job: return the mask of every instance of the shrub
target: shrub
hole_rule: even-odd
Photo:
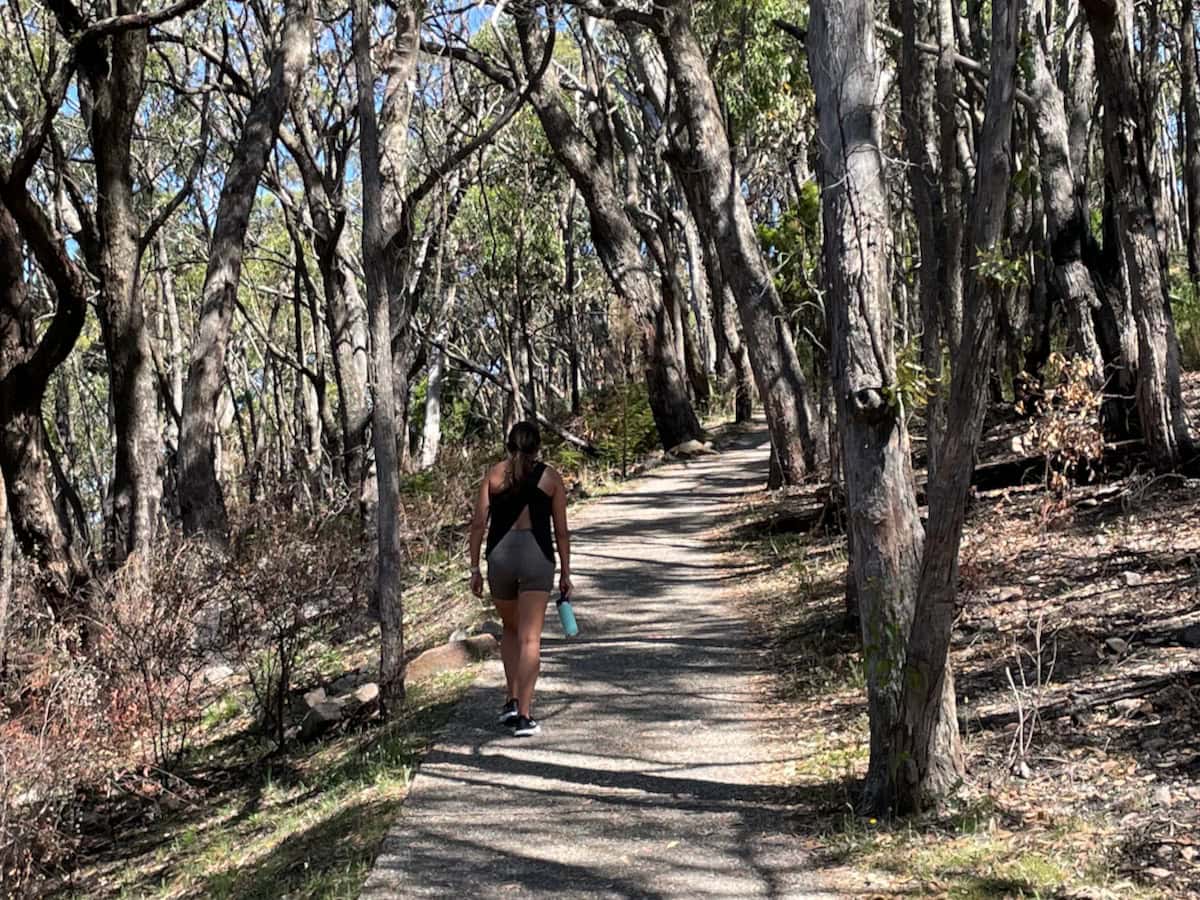
[[[1186,271],[1175,270],[1171,282],[1171,301],[1181,353],[1181,365],[1185,370],[1200,370],[1200,292],[1187,276]]]
[[[1032,414],[1036,418],[1028,437],[1028,443],[1042,452],[1046,459],[1046,484],[1050,491],[1060,499],[1064,496],[1073,479],[1090,480],[1094,467],[1103,457],[1104,439],[1099,417],[1103,395],[1091,385],[1093,370],[1090,361],[1082,359],[1069,359],[1058,353],[1052,353],[1047,364],[1044,395],[1018,403],[1018,411]]]
[[[119,704],[110,704],[106,674],[78,653],[78,633],[55,627],[43,635],[45,650],[29,657],[20,692],[22,707],[3,711],[9,717],[0,726],[0,896],[41,896],[43,887],[71,857],[76,846],[78,797],[88,786],[101,784],[121,759],[120,749],[127,737],[129,723]]]
[[[212,652],[212,635],[204,632],[201,623],[206,609],[214,603],[220,582],[220,561],[207,541],[186,541],[172,535],[160,542],[147,562],[132,561],[101,585],[105,594],[97,606],[97,638],[93,656],[107,667],[113,693],[121,694],[127,713],[140,717],[139,729],[156,765],[164,767],[184,752],[202,714],[197,693],[200,674]]]
[[[300,653],[315,641],[327,636],[362,608],[364,580],[374,570],[364,555],[360,528],[344,510],[335,508],[304,516],[257,511],[255,521],[237,523],[221,599],[220,634],[224,650],[247,674],[254,699],[254,711],[261,727],[281,749],[286,745],[290,695]]]

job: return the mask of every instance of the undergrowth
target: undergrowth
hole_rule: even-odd
[[[1139,879],[1131,879],[1121,862],[1122,833],[1104,813],[1047,803],[1042,807],[1034,787],[1012,791],[995,789],[993,749],[972,731],[965,736],[973,783],[948,800],[942,811],[913,820],[882,821],[857,812],[869,757],[866,691],[857,630],[846,627],[844,598],[846,567],[843,535],[818,529],[803,533],[777,532],[774,524],[813,500],[814,495],[757,500],[724,532],[730,551],[754,561],[757,574],[742,587],[740,599],[767,653],[771,675],[765,686],[768,704],[778,712],[770,727],[783,748],[776,777],[791,789],[794,812],[787,829],[807,836],[814,847],[816,875],[841,890],[881,896],[897,892],[963,898],[1024,897],[1156,897],[1164,894]]]
[[[374,557],[371,523],[348,493],[319,503],[267,485],[264,502],[231,509],[232,534],[227,549],[166,536],[146,566],[95,583],[88,621],[68,626],[40,613],[31,578],[13,595],[24,629],[10,640],[9,665],[0,693],[0,895],[41,896],[51,892],[92,896],[355,896],[387,823],[393,818],[416,762],[472,675],[415,685],[401,719],[383,726],[370,704],[316,741],[301,733],[305,692],[346,679],[370,681],[378,660],[378,626],[369,604]],[[488,616],[488,607],[468,594],[464,531],[483,469],[503,453],[497,442],[445,447],[436,466],[401,478],[406,649],[410,657]],[[595,396],[564,428],[596,447],[591,455],[544,429],[544,456],[561,470],[576,499],[602,493],[658,457],[656,433],[644,385]]]

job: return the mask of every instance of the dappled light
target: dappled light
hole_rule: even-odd
[[[0,3],[0,897],[1176,897],[1200,891],[1200,68],[1195,0],[738,0],[31,0]]]

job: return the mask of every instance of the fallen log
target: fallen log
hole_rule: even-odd
[[[759,525],[759,530],[769,533],[798,533],[822,528],[835,534],[844,528],[845,515],[844,500],[839,491],[836,497],[826,485],[808,506],[784,510]],[[973,470],[971,486],[976,494],[1014,489],[1023,489],[1043,484],[1046,476],[1046,454],[1034,454],[982,463]],[[1134,459],[1146,448],[1142,440],[1130,440],[1107,445],[1100,466],[1107,469]],[[927,482],[921,481],[916,484],[917,504],[922,507],[927,506]],[[1078,480],[1082,480],[1083,473],[1076,473]]]
[[[1158,691],[1176,684],[1187,687],[1200,686],[1200,669],[1187,672],[1178,672],[1146,679],[1084,699],[1069,698],[1040,706],[1026,708],[1023,713],[1030,714],[1036,711],[1041,719],[1048,720],[1081,714],[1126,699],[1145,697]],[[993,729],[1017,722],[1020,714],[1016,709],[971,718],[969,710],[959,711],[964,724],[968,723],[986,729]]]

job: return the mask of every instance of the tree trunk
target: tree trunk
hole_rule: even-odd
[[[311,148],[312,142],[302,113],[294,115],[302,139],[287,139],[287,145],[301,173],[312,226],[313,242],[321,275],[326,325],[329,335],[330,355],[338,397],[338,418],[342,458],[339,466],[348,487],[357,492],[362,484],[370,412],[368,404],[368,356],[365,308],[354,272],[354,254],[352,237],[344,222],[346,213],[341,193],[342,186],[323,174]]]
[[[719,261],[710,241],[704,241],[703,246],[704,260],[716,313],[714,321],[720,336],[718,343],[724,346],[731,364],[735,396],[735,422],[740,423],[750,422],[753,416],[754,396],[754,378],[747,348],[742,338],[735,310],[736,301],[724,278]]]
[[[216,468],[217,404],[224,381],[225,360],[243,259],[244,242],[259,182],[293,92],[306,67],[311,45],[313,14],[312,0],[285,0],[282,34],[275,49],[270,81],[253,100],[220,195],[201,300],[201,307],[185,391],[180,447],[180,504],[185,532],[223,538],[228,529],[228,515]]]
[[[964,335],[954,360],[946,434],[939,463],[940,479],[929,482],[929,517],[914,618],[907,639],[900,718],[889,745],[888,788],[876,798],[880,807],[913,813],[939,798],[964,777],[949,651],[957,594],[959,550],[974,459],[987,406],[988,384],[995,341],[999,289],[1010,289],[985,275],[985,264],[1001,254],[1013,157],[1012,143],[1016,68],[1021,0],[993,0],[992,11],[991,70],[978,154],[977,181],[971,208],[970,248],[966,269]]]
[[[7,642],[13,580],[13,565],[15,560],[13,531],[8,514],[7,492],[2,473],[0,473],[0,683],[4,683],[7,673]]]
[[[949,293],[946,279],[957,277],[945,264],[948,254],[946,250],[947,230],[938,175],[939,134],[934,90],[937,85],[937,73],[934,59],[917,48],[917,43],[928,43],[932,37],[934,12],[928,0],[915,0],[902,3],[900,26],[902,34],[900,72],[901,106],[908,176],[919,247],[918,291],[921,323],[921,362],[931,384],[941,384],[945,297]],[[944,405],[940,394],[929,400],[926,412],[927,463],[929,480],[936,478],[936,454],[931,450],[941,446],[944,427]],[[948,162],[957,177],[957,160],[952,156]]]
[[[1087,189],[1096,107],[1095,65],[1094,46],[1085,28],[1076,28],[1076,51],[1069,84],[1059,86],[1068,96],[1067,102],[1070,163],[1080,204],[1083,208],[1088,209]],[[1064,55],[1068,51],[1064,45]]]
[[[819,0],[812,5],[809,36],[809,64],[818,105],[824,234],[824,259],[832,368],[850,521],[853,575],[862,628],[871,731],[867,802],[875,809],[886,794],[890,756],[888,742],[897,721],[902,685],[904,638],[911,627],[923,537],[911,468],[909,442],[901,401],[891,393],[897,383],[889,270],[891,235],[881,139],[882,78],[871,5],[867,0]]]
[[[13,533],[23,555],[37,566],[44,578],[47,598],[55,612],[61,615],[74,605],[74,594],[90,577],[86,557],[71,539],[72,530],[54,500],[52,472],[42,420],[42,404],[49,378],[73,348],[85,321],[87,288],[83,277],[50,230],[49,223],[25,192],[24,186],[5,181],[0,173],[3,201],[0,205],[0,466]],[[27,296],[22,249],[22,234],[28,239],[45,274],[54,284],[59,303],[52,321],[39,340],[38,317]],[[18,232],[17,215],[9,212],[14,206],[21,212],[21,228]]]
[[[961,135],[957,114],[960,81],[956,69],[956,42],[955,9],[953,0],[936,0],[936,13],[938,56],[936,66],[936,92],[939,123],[939,156],[941,167],[942,213],[945,230],[942,269],[943,290],[940,310],[945,338],[951,352],[955,352],[962,336],[963,322],[963,282],[962,259],[964,240],[963,177],[958,149]]]
[[[1093,371],[1088,383],[1098,390],[1104,383],[1104,363],[1093,320],[1100,308],[1100,292],[1094,274],[1084,260],[1084,248],[1089,235],[1086,211],[1076,191],[1076,179],[1071,169],[1069,134],[1064,97],[1050,73],[1044,48],[1045,28],[1040,11],[1034,11],[1028,31],[1033,36],[1029,57],[1032,75],[1028,89],[1032,99],[1033,123],[1039,149],[1038,160],[1052,279],[1067,316],[1070,348],[1075,356],[1091,365]]]
[[[356,490],[360,487],[366,458],[367,436],[371,415],[368,400],[368,344],[366,311],[350,261],[353,257],[349,232],[342,230],[339,235],[330,265],[322,267],[322,278],[325,300],[325,314],[330,334],[331,357],[339,400],[339,422],[342,433],[344,472],[347,485]]]
[[[404,184],[411,88],[419,53],[420,23],[425,9],[422,0],[406,0],[396,9],[392,45],[387,56],[387,75],[383,103],[377,120],[375,108],[375,79],[371,56],[371,33],[374,17],[369,0],[354,0],[354,49],[361,135],[360,153],[363,183],[363,263],[366,276],[374,398],[372,429],[376,464],[378,561],[376,591],[381,625],[380,684],[382,709],[387,716],[397,716],[404,699],[404,637],[401,587],[403,548],[399,533],[400,507],[398,441],[408,436],[398,430],[396,369],[392,343],[397,331],[397,299],[404,292],[403,267],[397,265],[397,256],[407,251],[402,189]]]
[[[456,304],[457,290],[457,270],[451,272],[451,278],[439,316],[441,325],[435,333],[429,350],[430,358],[424,413],[423,431],[419,462],[420,469],[428,469],[435,464],[440,448],[442,434],[441,425],[441,402],[445,371],[444,341],[448,338],[450,314]]]
[[[173,484],[177,482],[177,458],[179,442],[179,430],[183,405],[184,387],[183,375],[184,371],[183,338],[173,274],[171,270],[164,237],[161,230],[155,240],[155,266],[159,288],[161,309],[165,315],[167,335],[167,362],[169,370],[165,401],[168,407],[167,414],[166,440],[168,452],[167,481]],[[174,515],[179,514],[176,493],[173,489],[170,494]]]
[[[1166,291],[1165,272],[1161,269],[1161,248],[1153,205],[1156,192],[1148,164],[1151,147],[1148,125],[1138,104],[1137,82],[1132,68],[1132,47],[1122,0],[1083,0],[1095,48],[1100,87],[1105,109],[1105,158],[1119,222],[1119,237],[1138,338],[1137,406],[1142,432],[1153,464],[1161,471],[1172,470],[1192,457],[1194,451],[1182,402],[1178,343]]]
[[[683,231],[686,247],[692,310],[696,319],[703,369],[707,376],[715,372],[717,354],[714,323],[710,300],[712,292],[706,273],[701,238],[693,216],[685,210],[678,213]]]
[[[1197,59],[1194,22],[1195,8],[1194,0],[1181,0],[1181,22],[1179,44],[1180,60],[1180,86],[1184,125],[1184,182],[1187,204],[1186,238],[1189,274],[1194,284],[1200,284],[1200,79],[1197,74]]]
[[[571,416],[579,416],[582,410],[581,384],[582,378],[579,341],[581,337],[577,319],[576,284],[577,279],[576,268],[577,247],[574,237],[575,206],[578,195],[573,183],[568,188],[569,196],[560,217],[560,232],[563,246],[564,264],[563,292],[567,299],[567,339],[568,373]]]
[[[92,93],[91,142],[96,169],[99,300],[97,306],[108,362],[115,438],[115,466],[111,491],[111,510],[105,526],[106,557],[113,567],[134,553],[144,560],[156,533],[162,489],[161,453],[153,356],[140,293],[141,248],[131,169],[133,128],[144,90],[143,74],[148,46],[147,30],[136,29],[117,34],[110,40],[110,66],[92,73],[90,89]],[[119,0],[115,11],[122,15],[138,12],[140,0]]]
[[[733,162],[733,157],[707,61],[692,32],[688,4],[673,0],[655,6],[655,14],[660,20],[658,39],[675,90],[688,144],[672,155],[674,172],[682,184],[699,227],[713,238],[725,278],[735,296],[756,381],[766,410],[771,441],[787,484],[802,482],[806,471],[817,467],[824,438],[774,281],[761,250]]]
[[[600,159],[563,104],[555,71],[549,68],[529,96],[553,152],[575,184],[589,212],[592,241],[617,294],[625,301],[638,323],[650,404],[662,447],[668,450],[685,441],[702,438],[703,432],[689,398],[682,360],[676,354],[669,322],[640,248],[640,238],[625,209],[624,191],[616,184],[613,167]],[[527,68],[532,69],[534,59],[542,54],[542,41],[536,32],[537,24],[527,13],[516,17]]]
[[[662,279],[662,296],[671,318],[672,331],[676,337],[675,354],[683,359],[694,402],[701,410],[706,410],[711,403],[711,388],[697,341],[696,333],[693,329],[688,315],[689,307],[686,289],[678,273],[673,251],[668,250],[666,255],[669,271]]]

